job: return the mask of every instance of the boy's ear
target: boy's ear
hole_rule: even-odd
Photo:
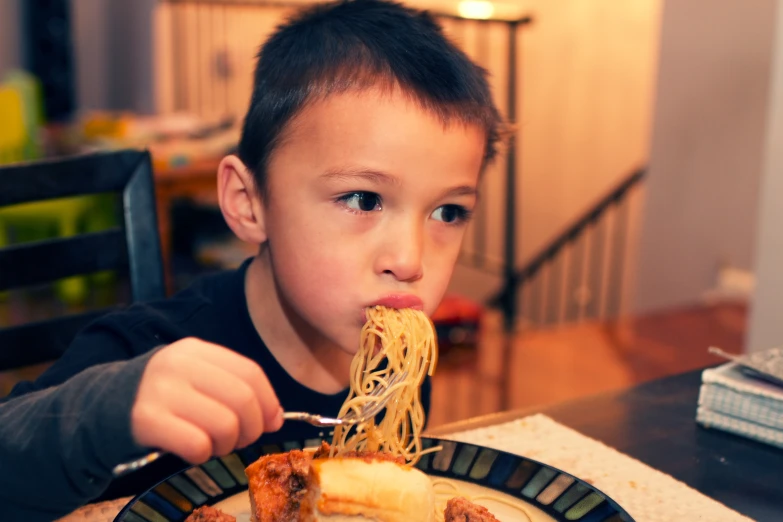
[[[265,227],[263,198],[257,189],[253,175],[236,155],[230,155],[223,158],[218,168],[218,201],[225,221],[237,237],[242,241],[259,245],[265,242],[267,238]]]

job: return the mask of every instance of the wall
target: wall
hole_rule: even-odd
[[[132,110],[142,113],[153,113],[155,108],[153,68],[153,11],[157,0],[136,0],[132,2],[99,0],[77,0],[71,2],[75,58],[77,70],[77,93],[80,110],[99,110],[112,109]]]
[[[77,103],[79,110],[86,111],[96,109],[106,109],[110,107],[111,88],[113,83],[109,74],[108,64],[111,48],[107,41],[110,31],[108,16],[109,3],[99,0],[83,0],[72,3],[72,19],[73,49],[77,73]]]
[[[746,346],[746,351],[754,351],[783,345],[783,254],[783,235],[780,228],[783,223],[783,206],[780,201],[783,194],[783,150],[780,145],[783,141],[783,7],[777,2],[777,15],[769,17],[774,21],[776,34],[774,45],[771,80],[768,99],[769,108],[765,131],[764,149],[759,196],[755,257],[756,288],[752,303]]]
[[[521,135],[519,153],[522,160],[522,178],[519,195],[522,207],[520,259],[525,259],[534,253],[571,219],[636,167],[647,163],[659,32],[659,2],[655,0],[634,0],[619,2],[608,0],[583,1],[575,0],[553,2],[539,0],[527,2],[535,21],[522,38],[522,119],[519,123]]]
[[[3,71],[20,66],[22,61],[22,51],[19,30],[21,22],[21,0],[2,0],[0,3],[0,76],[2,76]]]
[[[634,308],[636,312],[694,303],[714,284],[718,269],[724,264],[751,270],[764,137],[776,1],[758,0],[749,4],[732,0],[691,0],[687,2],[666,1],[663,15],[651,158],[638,255]]]

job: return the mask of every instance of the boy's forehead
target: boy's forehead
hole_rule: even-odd
[[[295,137],[298,132],[319,131],[328,132],[345,131],[347,125],[360,126],[367,126],[385,123],[391,126],[408,123],[447,130],[454,127],[473,127],[480,131],[483,141],[486,133],[480,125],[467,123],[456,116],[445,117],[444,111],[438,111],[427,107],[412,95],[396,87],[374,86],[369,88],[356,88],[330,93],[312,100],[292,119],[284,133],[284,139]],[[417,129],[408,128],[412,133]]]
[[[335,94],[312,103],[292,122],[286,136],[273,153],[268,170],[269,182],[274,185],[311,179],[328,172],[358,170],[389,173],[393,176],[403,174],[425,175],[434,171],[450,172],[464,184],[472,184],[481,170],[486,139],[484,130],[477,125],[467,125],[457,121],[445,123],[438,115],[401,93],[355,91]]]
[[[367,111],[375,112],[390,107],[403,111],[416,110],[415,103],[397,89],[391,90],[373,87],[364,89],[354,88],[337,92],[328,93],[310,100],[294,119],[295,124],[299,119],[300,125],[317,124],[327,124],[334,119],[335,113],[350,117],[355,117],[361,115],[372,116]]]

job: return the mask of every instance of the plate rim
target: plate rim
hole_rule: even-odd
[[[447,464],[447,471],[432,467],[433,453],[424,456],[415,467],[429,476],[454,479],[483,487],[510,496],[542,511],[555,520],[566,520],[566,512],[592,493],[598,494],[603,500],[574,521],[594,521],[590,516],[605,502],[614,511],[599,520],[611,519],[626,522],[635,522],[634,518],[617,502],[603,491],[585,480],[551,465],[532,458],[479,444],[440,437],[421,437],[424,450],[445,443],[454,446]],[[240,454],[247,451],[258,455],[254,458],[279,452],[316,447],[323,439],[300,439],[296,440],[273,442],[259,441],[247,447],[233,452],[228,455],[236,455],[245,466],[244,460]],[[514,462],[502,482],[506,484],[522,463],[528,463],[538,467],[523,482],[519,487],[513,488],[492,485],[487,482],[494,464],[500,457]],[[136,495],[125,504],[112,522],[124,522],[133,505],[154,490],[174,477],[185,474],[188,470],[200,467],[212,461],[219,461],[226,456],[212,458],[201,464],[187,466],[176,472],[172,473]],[[536,497],[561,476],[572,478],[572,482],[561,491],[554,500],[545,505],[536,501]],[[490,471],[481,479],[469,478],[470,472],[481,454],[485,449],[496,454],[490,467]],[[532,497],[523,497],[521,492],[543,468],[547,469],[552,474]],[[588,489],[560,512],[553,507],[558,499],[566,494],[577,484]],[[475,448],[468,464],[468,470],[463,474],[458,474],[452,471],[456,458],[465,448]],[[231,494],[212,496],[204,503],[197,506],[213,505],[249,489],[246,483],[233,488]],[[275,448],[279,451],[267,451],[263,448]],[[427,469],[422,469],[422,463],[427,463]]]

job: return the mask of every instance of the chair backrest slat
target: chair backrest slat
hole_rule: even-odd
[[[132,175],[140,164],[145,161],[145,153],[138,151],[121,151],[78,156],[64,159],[15,164],[0,168],[0,207],[22,203],[74,196],[123,191]]]
[[[105,270],[127,269],[128,259],[125,233],[121,228],[104,231],[91,233],[68,238],[59,238],[11,246],[0,250],[0,291],[31,286],[40,283],[44,279],[52,281],[74,275],[89,274]]]
[[[0,291],[49,283],[70,276],[109,270],[120,270],[129,273],[132,301],[149,301],[165,297],[162,261],[157,221],[152,163],[148,151],[124,150],[0,167],[0,207],[61,198],[111,193],[119,195],[123,207],[121,228],[0,247]],[[0,371],[58,358],[79,330],[101,313],[100,312],[66,316],[30,324],[0,328]]]
[[[123,204],[125,215],[125,224],[128,241],[127,246],[132,294],[135,301],[149,301],[161,298],[165,295],[165,284],[163,272],[159,232],[157,219],[154,180],[150,158],[147,153],[146,160],[137,163],[123,190]]]

